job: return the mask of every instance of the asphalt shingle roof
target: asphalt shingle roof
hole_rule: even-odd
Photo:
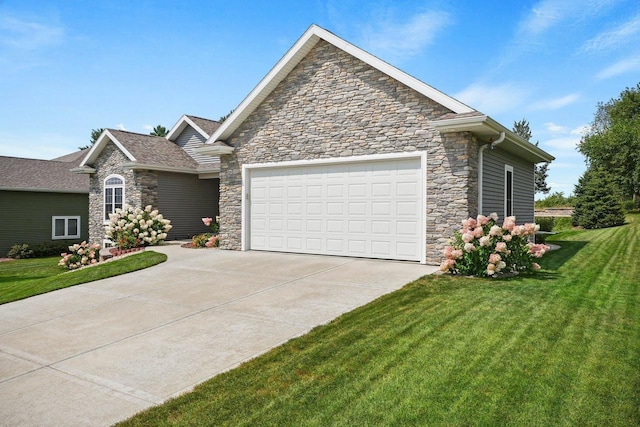
[[[22,190],[29,191],[78,192],[89,192],[89,175],[70,173],[71,169],[79,164],[76,152],[60,158],[74,159],[70,161],[43,160],[0,156],[0,189]]]
[[[190,119],[198,126],[210,136],[220,127],[221,123],[217,121],[202,118],[194,116],[188,115],[186,116]]]
[[[136,163],[148,165],[163,166],[191,169],[197,170],[198,163],[181,148],[174,143],[163,137],[152,136],[125,131],[109,129],[109,132],[136,158]]]

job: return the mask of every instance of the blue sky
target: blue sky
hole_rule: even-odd
[[[558,159],[551,164],[548,182],[554,191],[570,192],[586,166],[574,147],[593,118],[597,103],[617,97],[624,88],[635,86],[640,80],[640,3],[636,0],[448,1],[168,1],[0,1],[0,155],[49,159],[74,151],[78,146],[88,144],[91,128],[118,128],[147,134],[157,123],[171,128],[183,113],[216,119],[234,109],[313,22],[425,82],[483,112],[511,129],[513,122],[526,117],[534,134],[532,139]]]

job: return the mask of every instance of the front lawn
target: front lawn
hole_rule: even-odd
[[[0,304],[9,302],[67,287],[119,275],[146,268],[164,262],[167,258],[165,254],[151,251],[144,252],[76,271],[70,272],[65,268],[57,265],[60,257],[15,260],[0,263]]]
[[[543,270],[534,276],[497,280],[439,276],[427,276],[284,345],[233,370],[201,384],[194,391],[133,417],[122,425],[456,425],[532,425],[619,426],[640,425],[640,215],[633,215],[626,226],[602,230],[561,232],[553,238],[563,249],[549,253],[541,260]]]

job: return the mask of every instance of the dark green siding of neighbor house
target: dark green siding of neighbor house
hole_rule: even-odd
[[[209,232],[210,228],[203,225],[201,218],[206,217],[214,217],[220,214],[218,209],[219,189],[219,179],[199,179],[197,175],[165,172],[158,172],[158,208],[164,217],[171,220],[172,228],[168,235],[168,240],[190,239],[193,235]]]
[[[80,239],[72,239],[79,242],[88,238],[88,194],[41,192],[13,191],[0,190],[0,257],[5,257],[13,244],[24,243],[32,245],[52,241],[52,216],[81,216]]]
[[[516,217],[516,221],[520,224],[534,221],[534,164],[515,156],[497,146],[494,150],[486,149],[483,154],[483,189],[482,214],[487,215],[493,212],[498,213],[501,223],[504,217],[505,211],[505,165],[513,166],[513,213]]]

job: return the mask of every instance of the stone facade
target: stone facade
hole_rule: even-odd
[[[127,157],[112,143],[108,143],[96,160],[93,166],[97,172],[91,175],[89,195],[89,238],[91,243],[102,243],[105,237],[104,208],[103,204],[104,192],[104,181],[109,175],[116,174],[122,176],[125,180],[124,203],[136,207],[150,205],[156,208],[158,204],[157,182],[158,182],[157,172],[153,171],[124,169],[121,165],[129,161]]]
[[[451,111],[345,52],[324,41],[320,41],[243,123],[226,142],[235,147],[234,154],[221,156],[220,189],[221,244],[223,249],[240,249],[242,220],[241,205],[241,168],[243,164],[276,162],[309,159],[319,159],[387,153],[422,151],[427,152],[427,263],[439,264],[447,240],[463,219],[477,212],[477,171],[478,145],[470,133],[453,133],[442,136],[431,127],[431,121]]]

